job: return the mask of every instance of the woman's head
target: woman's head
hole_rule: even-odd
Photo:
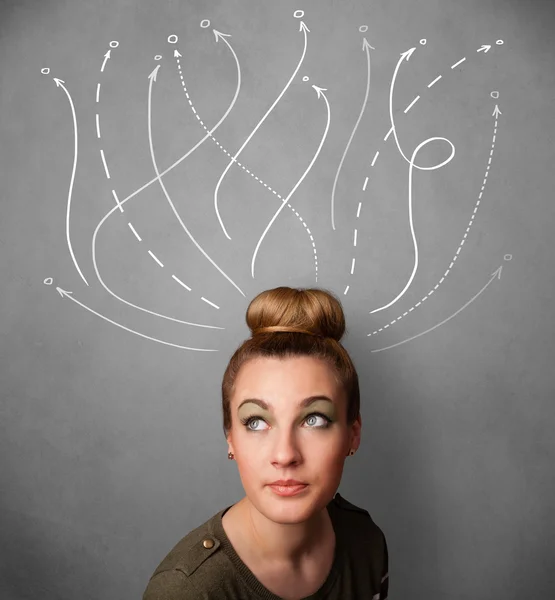
[[[351,449],[356,450],[360,443],[361,416],[358,377],[352,361],[340,342],[345,330],[345,319],[340,302],[329,292],[318,289],[296,289],[281,287],[260,293],[248,306],[246,321],[253,335],[234,352],[223,378],[222,394],[224,431],[230,450],[234,454],[247,495],[263,503],[264,486],[278,479],[297,479],[312,485],[316,504],[325,505],[334,494],[340,482],[345,458]],[[253,399],[263,402],[244,402]],[[320,398],[307,404],[314,397]]]

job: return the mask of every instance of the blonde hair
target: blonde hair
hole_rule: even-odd
[[[242,365],[249,360],[261,357],[287,358],[294,356],[309,356],[326,361],[334,368],[337,382],[344,387],[347,399],[347,424],[352,425],[360,413],[360,395],[358,377],[355,367],[348,353],[340,342],[346,330],[345,317],[340,301],[331,292],[321,289],[295,289],[288,287],[278,287],[261,293],[250,302],[246,315],[246,321],[253,337],[244,341],[234,353],[230,360],[223,377],[222,388],[223,427],[226,438],[232,426],[230,405],[236,377]]]

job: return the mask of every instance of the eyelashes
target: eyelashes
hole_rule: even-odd
[[[311,417],[315,417],[314,416],[323,418],[325,422],[325,425],[316,426],[312,426],[308,428],[315,429],[327,429],[332,421],[329,417],[319,412],[315,412],[308,415],[305,419],[305,421]],[[252,415],[239,419],[247,431],[260,431],[258,430],[252,429],[249,427],[252,422],[260,420],[266,422],[263,418],[257,415]]]

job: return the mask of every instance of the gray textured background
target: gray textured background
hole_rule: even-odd
[[[243,319],[248,302],[262,289],[284,285],[333,289],[344,303],[349,333],[344,341],[361,374],[363,430],[362,449],[347,463],[340,491],[350,501],[367,508],[388,537],[392,598],[478,600],[555,597],[554,458],[555,339],[552,315],[554,287],[554,6],[549,2],[422,0],[278,2],[247,0],[221,2],[28,0],[0,3],[0,238],[1,264],[0,341],[0,596],[5,600],[139,598],[156,564],[183,535],[244,494],[234,463],[228,461],[221,426],[220,380],[231,353],[249,334]],[[241,154],[219,186],[219,211],[231,239],[226,238],[214,210],[214,190],[230,159],[211,138],[162,178],[163,184],[184,225],[236,287],[203,257],[184,230],[157,180],[117,210],[112,189],[121,201],[155,176],[148,136],[149,74],[160,64],[152,90],[152,140],[160,172],[186,154],[205,134],[186,97],[173,51],[178,48],[185,86],[199,117],[210,130],[229,107],[237,86],[237,67],[229,46],[213,37],[212,27],[226,34],[241,66],[241,89],[234,107],[213,136],[233,156],[283,89],[300,61],[305,37],[292,11],[303,8],[308,29],[306,54],[297,76]],[[447,137],[457,149],[454,158],[440,170],[413,170],[412,207],[420,262],[410,287],[391,307],[369,314],[394,299],[409,281],[415,257],[408,216],[409,168],[389,132],[389,87],[402,52],[417,48],[398,68],[393,105],[400,146],[409,158],[418,144],[431,137]],[[328,110],[311,85],[326,88],[331,123],[320,154],[260,245],[253,279],[250,262],[263,230],[313,159],[326,127]],[[74,130],[69,97],[52,79],[61,78],[76,110],[79,151],[71,204],[70,239],[86,285],[71,260],[66,234],[68,195],[74,155]],[[340,161],[363,105],[368,76],[364,36],[372,46],[369,99],[337,180],[334,229],[331,220],[331,192]],[[449,145],[434,141],[417,154],[418,165],[430,166],[448,159]],[[194,349],[186,350],[147,340],[106,320],[155,339]],[[422,333],[456,315],[432,331],[385,351],[376,352]],[[94,269],[91,242],[96,230],[96,263],[104,288]],[[120,42],[100,71],[111,40]],[[103,149],[111,177],[107,179],[99,150]],[[501,113],[493,142],[496,103]],[[61,298],[56,286],[73,293]]]

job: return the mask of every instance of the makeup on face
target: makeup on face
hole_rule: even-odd
[[[322,413],[320,419],[326,421],[326,426],[320,425],[309,426],[309,428],[320,429],[326,429],[330,421],[336,421],[337,406],[329,397],[320,395],[308,397],[298,404],[302,410],[299,416],[302,423],[308,416],[313,416],[318,417],[318,413]],[[237,410],[240,421],[244,424],[252,418],[260,418],[271,425],[275,422],[271,405],[263,400],[255,398],[249,398],[242,401]],[[251,432],[256,430],[249,429]]]

